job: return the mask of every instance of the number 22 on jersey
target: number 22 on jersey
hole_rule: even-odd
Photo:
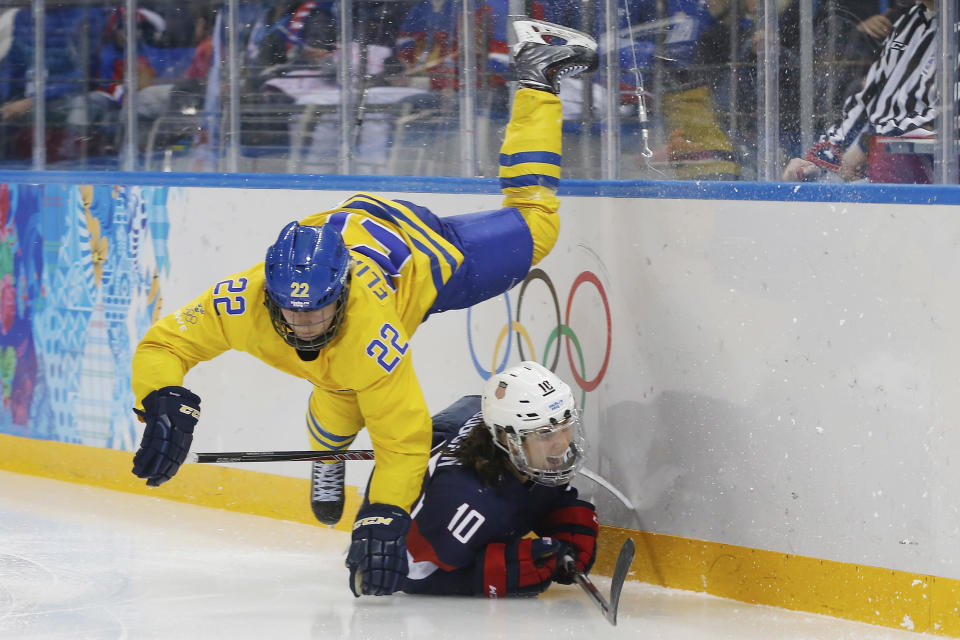
[[[236,280],[230,279],[222,281],[216,284],[213,290],[214,297],[213,300],[214,309],[217,315],[221,315],[225,313],[229,315],[242,315],[246,310],[246,302],[245,298],[242,294],[246,289],[248,283],[247,278],[240,277]]]
[[[366,350],[367,355],[376,360],[377,364],[389,374],[399,363],[409,347],[408,343],[400,338],[400,332],[389,323],[384,323],[379,332],[380,338],[375,338],[367,345]]]

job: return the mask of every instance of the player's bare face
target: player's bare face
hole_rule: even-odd
[[[307,311],[299,311],[287,309],[280,309],[284,319],[294,332],[297,337],[303,340],[310,340],[318,337],[330,329],[336,314],[336,304],[335,302],[319,309]]]
[[[573,432],[571,428],[562,428],[541,432],[536,432],[526,435],[523,442],[524,452],[531,467],[539,469],[552,470],[563,468],[568,465],[569,457],[569,448],[573,438]]]

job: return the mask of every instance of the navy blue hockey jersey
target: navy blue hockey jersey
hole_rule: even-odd
[[[546,515],[577,500],[577,490],[570,486],[549,487],[530,482],[523,482],[512,474],[503,478],[499,486],[487,487],[476,473],[464,467],[450,453],[474,426],[483,423],[479,411],[466,421],[459,430],[445,439],[433,449],[421,493],[412,510],[413,521],[407,540],[409,571],[401,589],[408,593],[463,595],[483,595],[482,581],[477,574],[477,566],[488,544],[516,541],[531,531],[537,532]]]

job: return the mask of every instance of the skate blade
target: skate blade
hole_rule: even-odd
[[[593,51],[597,51],[597,43],[595,39],[583,32],[571,28],[540,20],[532,19],[514,20],[512,24],[518,40],[514,53],[525,43],[530,42],[550,44],[544,39],[544,35],[553,35],[564,39],[567,45],[583,46]]]

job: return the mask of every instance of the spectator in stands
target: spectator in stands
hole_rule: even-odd
[[[851,77],[849,82],[841,79],[837,86],[845,88],[852,86],[850,81],[859,84],[870,65],[881,53],[884,40],[890,35],[893,23],[913,5],[913,0],[893,0],[884,11],[880,12],[878,0],[829,0],[818,4],[814,15],[816,47],[818,53],[825,53],[829,47],[835,51],[835,61],[843,63],[835,67],[835,72]],[[842,95],[847,96],[855,91],[846,91]],[[823,56],[817,55],[818,60]]]
[[[97,49],[88,38],[95,38],[100,32],[106,18],[102,9],[86,7],[56,7],[47,9],[45,16],[44,56],[46,71],[45,97],[47,122],[47,160],[52,162],[77,156],[77,136],[69,134],[63,126],[70,111],[83,100],[90,74],[91,61],[83,52]],[[3,132],[2,155],[5,159],[29,158],[31,148],[32,114],[36,101],[34,58],[34,24],[32,11],[28,8],[21,8],[14,15],[6,14],[7,20],[12,19],[12,35],[7,53],[0,66],[0,114]]]
[[[881,54],[870,67],[861,89],[846,100],[841,121],[829,128],[804,158],[792,158],[781,177],[786,181],[804,181],[821,179],[828,172],[837,173],[844,182],[866,177],[869,142],[874,135],[897,136],[922,134],[931,130],[937,115],[937,101],[936,75],[939,65],[937,37],[937,0],[920,0],[898,18],[884,44]]]
[[[107,23],[103,36],[103,42],[100,52],[98,78],[101,83],[97,90],[98,94],[110,99],[114,104],[119,105],[123,98],[125,74],[125,54],[126,40],[124,9],[119,7],[113,11]],[[147,47],[158,42],[166,28],[166,22],[161,15],[149,9],[139,8],[136,15],[137,69],[138,89],[152,85],[157,73],[147,52]]]
[[[259,91],[269,93],[279,93],[286,97],[274,101],[307,104],[336,104],[339,99],[338,71],[340,63],[341,49],[338,42],[337,21],[328,5],[309,1],[298,6],[288,19],[285,27],[275,33],[283,33],[286,43],[282,61],[267,67],[260,75]],[[391,55],[389,48],[379,45],[367,45],[364,50],[367,75],[377,75],[383,72],[385,60]],[[357,79],[360,74],[361,43],[353,42],[350,47],[351,71]],[[275,51],[275,46],[271,39],[266,39],[264,46]],[[266,54],[260,60],[268,59]]]
[[[435,91],[455,90],[459,84],[459,40],[461,19],[460,5],[452,0],[422,0],[412,6],[401,25],[396,47],[397,57],[403,65],[404,72],[414,79],[414,83]],[[478,50],[478,81],[484,86],[488,84],[503,86],[505,82],[504,76],[509,68],[509,55],[506,33],[508,6],[505,0],[477,3],[475,23],[477,33],[489,37],[486,57],[482,46]]]
[[[325,113],[325,109],[277,110],[274,124],[264,121],[263,109],[258,115],[260,131],[266,136],[275,131],[309,134],[310,142],[304,157],[308,164],[334,163],[338,160],[340,128],[338,108],[341,101],[340,60],[344,50],[338,41],[338,23],[329,3],[303,2],[293,7],[291,13],[277,20],[262,41],[263,50],[255,57],[262,62],[283,58],[283,62],[266,67],[258,76],[252,102],[264,105],[311,105],[332,107]],[[354,42],[346,49],[350,57],[351,87],[358,94],[358,108],[365,109],[371,105],[393,104],[424,93],[422,89],[390,86],[385,77],[392,51],[386,45]],[[381,166],[386,163],[391,131],[391,117],[378,113],[365,116],[351,145],[355,148],[355,159],[362,164]],[[257,143],[252,125],[247,127],[246,143]],[[283,45],[277,40],[282,37]]]
[[[20,9],[16,8],[7,8],[0,11],[0,63],[4,60],[9,52],[13,39],[13,30],[15,18]]]
[[[879,0],[827,0],[816,3],[813,18],[813,95],[818,96],[814,124],[816,130],[824,130],[840,118],[846,98],[860,90],[868,68],[880,54],[884,40],[890,33],[893,22],[909,9],[914,0],[893,0],[885,11],[881,12]],[[788,84],[798,85],[794,78],[799,78],[799,55],[800,47],[798,11],[794,2],[787,13],[788,27],[792,32],[782,39],[796,50],[790,61],[793,67],[784,79]],[[796,104],[787,116],[799,124],[799,112]],[[794,125],[796,141],[799,145],[799,127]],[[795,86],[792,91],[799,96],[799,88]]]
[[[125,50],[127,39],[123,7],[112,11],[103,32],[103,40],[100,48],[97,77],[98,81],[97,87],[88,95],[86,104],[75,103],[68,118],[69,124],[78,129],[88,125],[100,134],[103,146],[99,151],[105,154],[113,153],[120,146],[119,118],[125,92],[125,69],[126,65]],[[157,75],[148,51],[149,46],[156,44],[166,29],[166,23],[162,16],[152,10],[139,8],[136,15],[137,71],[137,85],[138,92],[152,85]]]
[[[401,81],[408,86],[430,91],[432,114],[419,110],[425,116],[410,122],[403,132],[410,145],[418,173],[447,175],[459,161],[462,148],[460,134],[461,84],[462,4],[454,0],[420,0],[411,6],[400,26],[396,44],[396,55],[401,67]],[[493,175],[497,168],[483,159],[491,157],[489,145],[496,139],[495,131],[505,125],[508,117],[509,46],[507,32],[510,12],[508,0],[476,0],[472,24],[474,57],[472,63],[476,70],[474,111],[471,115],[477,140],[478,172],[482,175]],[[578,0],[532,0],[526,4],[526,16],[576,28],[580,28]],[[580,80],[570,79],[563,82],[561,101],[564,120],[575,119],[580,115],[582,90],[572,87]],[[604,101],[598,97],[593,103],[602,105]]]
[[[764,35],[755,22],[757,0],[709,0],[708,8],[715,21],[705,20],[688,76],[694,76],[694,82],[710,88],[715,93],[719,124],[735,144],[749,144],[756,139],[758,93],[756,65]],[[875,35],[883,31],[884,22],[898,13],[896,7],[882,15],[877,15],[877,0],[829,0],[818,4],[814,14],[814,77],[814,93],[820,100],[815,114],[818,128],[838,118],[839,104],[835,109],[830,96],[838,94],[842,101],[853,76],[862,83],[862,73],[857,73],[856,59],[865,55],[876,58],[869,53]],[[801,43],[799,2],[795,0],[778,1],[779,84],[778,97],[781,146],[791,154],[799,154],[801,116],[800,111],[800,65]],[[662,109],[665,119],[678,112],[667,98]],[[683,143],[690,136],[682,136],[679,141]],[[857,92],[859,86],[846,92]],[[677,54],[664,57],[681,58]],[[670,86],[670,75],[665,83]],[[704,77],[696,79],[697,72]]]
[[[212,52],[212,32],[217,9],[203,4],[189,8],[191,34],[167,34],[168,23],[164,15],[144,7],[138,8],[136,21],[137,51],[137,76],[136,111],[141,124],[139,129],[140,147],[149,134],[150,124],[164,114],[183,107],[198,108],[203,98],[204,85],[210,71]],[[118,8],[112,12],[103,31],[103,40],[99,52],[99,82],[95,89],[87,94],[84,106],[75,103],[68,120],[75,130],[90,125],[97,135],[92,138],[101,144],[93,147],[92,152],[107,155],[115,152],[121,142],[120,113],[126,97],[125,58],[126,34],[123,8]],[[180,26],[188,23],[181,18]]]
[[[338,33],[320,33],[326,26],[321,24],[317,28],[309,24],[311,14],[318,12],[335,18],[337,14],[335,3],[330,0],[310,0],[294,2],[283,2],[262,8],[253,19],[246,43],[245,66],[247,73],[247,92],[257,93],[264,79],[264,72],[272,67],[294,64],[303,53],[304,37],[308,36],[322,44],[326,40],[336,41]],[[353,31],[356,41],[367,46],[378,46],[391,49],[395,40],[396,24],[404,4],[393,0],[385,0],[378,2],[364,2],[353,5]]]
[[[620,28],[624,34],[630,26],[636,34],[628,42],[620,41],[621,91],[635,92],[636,66],[647,76],[653,67],[655,53],[661,55],[664,87],[660,103],[660,110],[665,128],[666,145],[655,152],[654,161],[669,162],[677,178],[694,179],[734,180],[739,177],[739,166],[728,134],[720,124],[714,105],[714,91],[718,68],[728,60],[722,52],[702,44],[703,35],[711,28],[717,28],[729,11],[730,0],[667,0],[665,14],[658,15],[658,3],[653,0],[631,0],[629,14],[620,12]],[[655,34],[662,34],[663,51],[655,51]],[[665,22],[664,26],[648,28],[656,22]]]
[[[202,100],[206,81],[210,72],[213,54],[213,30],[216,22],[217,8],[203,5],[191,7],[190,13],[192,20],[192,51],[189,64],[180,77],[157,79],[154,84],[140,89],[137,98],[137,107],[138,117],[145,120],[153,120],[174,109],[175,105],[198,107]]]
[[[410,85],[429,89],[434,92],[452,93],[459,88],[461,15],[460,4],[452,0],[422,0],[411,7],[400,27],[396,47],[396,54]],[[476,3],[475,17],[477,85],[486,99],[488,113],[506,119],[508,98],[506,90],[506,82],[509,71],[509,51],[507,39],[507,27],[509,12],[508,0],[481,0]],[[546,16],[545,4],[559,5],[568,0],[551,0],[550,4],[538,0],[531,3],[529,17],[557,21],[556,16]]]

